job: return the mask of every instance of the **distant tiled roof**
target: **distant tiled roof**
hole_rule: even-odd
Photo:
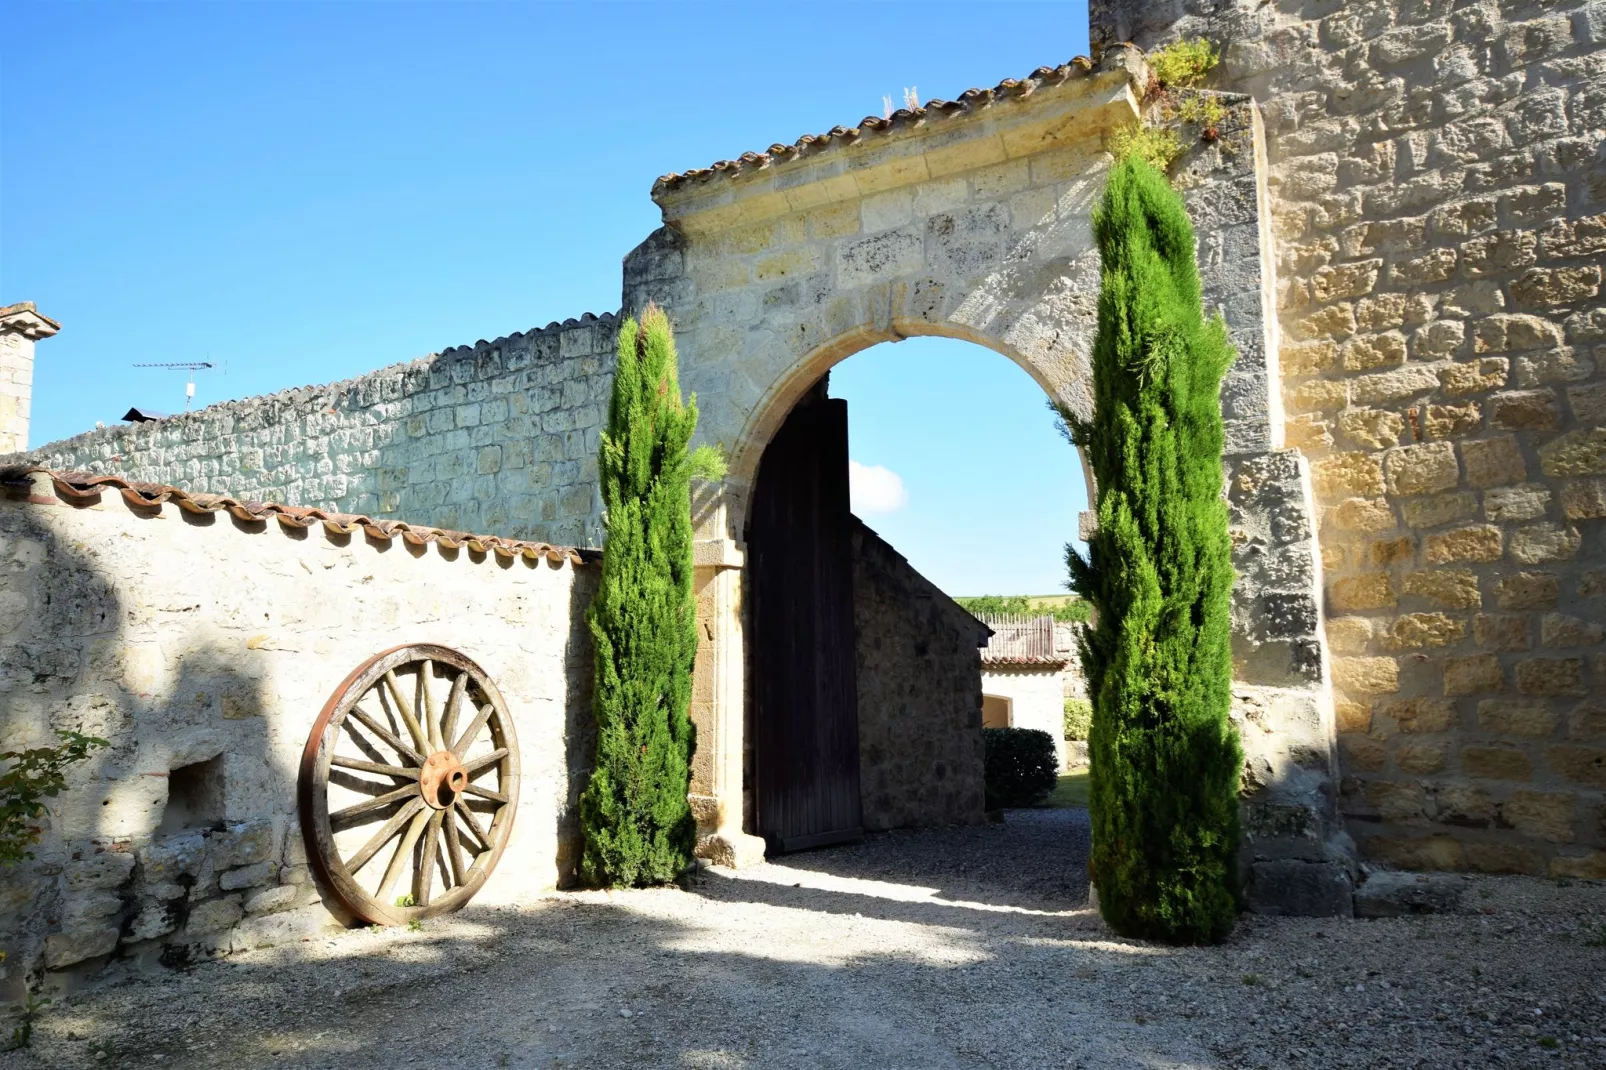
[[[1071,653],[1055,649],[1055,618],[1051,615],[1032,617],[991,614],[982,614],[978,617],[992,629],[993,635],[981,652],[982,666],[1036,666],[1048,668],[1063,667],[1070,661]]]
[[[721,176],[734,177],[742,173],[792,161],[856,142],[865,134],[886,134],[915,127],[924,122],[966,115],[997,102],[1024,98],[1040,87],[1062,84],[1074,77],[1086,76],[1096,68],[1088,57],[1077,57],[1057,67],[1041,67],[1022,79],[1006,79],[993,88],[971,88],[962,93],[956,101],[933,99],[914,109],[897,109],[889,117],[867,116],[854,127],[835,127],[823,134],[805,135],[790,145],[777,143],[762,153],[747,152],[735,159],[718,161],[710,167],[665,174],[654,183],[653,192],[677,189],[689,183],[705,181]]]
[[[116,476],[76,472],[57,472],[36,466],[0,467],[0,485],[27,495],[27,500],[40,504],[54,504],[57,499],[71,503],[92,503],[108,488],[117,489],[130,504],[143,507],[158,506],[171,500],[190,513],[212,513],[225,510],[240,520],[262,522],[272,518],[284,529],[306,529],[319,521],[331,535],[349,535],[360,529],[370,538],[387,543],[399,535],[406,542],[419,547],[433,542],[448,550],[464,547],[475,553],[493,552],[503,558],[523,557],[530,560],[567,561],[575,565],[601,561],[601,551],[459,532],[354,514],[246,500],[220,495],[190,492],[172,486],[132,481]],[[57,498],[34,496],[32,476],[39,472],[51,478]]]

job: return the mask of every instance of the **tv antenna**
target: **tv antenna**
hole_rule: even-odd
[[[215,367],[214,363],[209,361],[198,362],[138,363],[132,365],[137,368],[182,369],[189,372],[185,394],[185,411],[188,411],[195,394],[195,386],[194,373],[199,370],[209,370]]]

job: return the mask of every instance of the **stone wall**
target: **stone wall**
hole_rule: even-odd
[[[986,637],[986,627],[913,569],[899,553],[861,522],[855,522],[852,538],[863,827],[871,831],[902,827],[978,823],[984,818],[980,653],[977,644]]]
[[[1590,694],[1606,684],[1606,465],[1606,306],[1601,299],[1606,213],[1606,3],[1574,0],[1159,3],[1094,0],[1094,41],[1154,44],[1201,33],[1225,45],[1226,61],[1211,84],[1253,93],[1265,115],[1288,440],[1313,460],[1343,769],[1342,809],[1367,858],[1403,867],[1606,877],[1606,708]]]
[[[207,492],[384,517],[441,527],[582,546],[601,545],[600,507],[595,464],[617,343],[615,316],[583,318],[444,352],[342,382],[228,402],[153,422],[106,427],[42,447],[23,457],[0,458],[0,463],[24,461],[56,470],[106,473]]]
[[[26,449],[29,440],[35,343],[58,332],[60,324],[39,314],[33,302],[21,302],[0,308],[0,455]]]
[[[51,744],[58,729],[76,729],[106,738],[112,745],[71,770],[69,787],[50,804],[47,833],[33,860],[6,871],[0,886],[0,999],[17,998],[26,982],[65,983],[114,959],[170,962],[300,938],[331,921],[309,876],[295,812],[300,754],[319,710],[347,673],[375,653],[406,641],[437,642],[476,660],[506,696],[521,746],[522,786],[512,840],[481,896],[490,901],[555,885],[573,867],[579,778],[590,764],[589,643],[581,612],[594,587],[596,568],[378,540],[234,519],[227,511],[195,515],[175,505],[131,505],[113,488],[87,507],[63,504],[44,473],[0,505],[0,750]],[[204,827],[169,804],[171,772],[215,760],[222,793]]]

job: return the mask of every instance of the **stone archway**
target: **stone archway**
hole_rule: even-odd
[[[1114,126],[1133,120],[1147,72],[1135,50],[1114,50],[1098,68],[1081,61],[924,107],[660,180],[653,189],[666,224],[625,259],[625,307],[658,301],[677,324],[683,387],[699,394],[702,439],[724,444],[732,461],[729,479],[698,498],[698,586],[703,632],[694,713],[701,735],[693,788],[707,854],[738,865],[762,853],[762,844],[741,831],[743,684],[742,544],[747,498],[765,446],[799,397],[832,365],[876,343],[927,333],[965,339],[1009,356],[1070,411],[1086,416],[1092,404],[1087,359],[1096,322],[1098,267],[1090,221],[1109,161],[1102,140]],[[1181,179],[1198,234],[1206,304],[1224,315],[1241,355],[1223,390],[1238,580],[1235,590],[1236,709],[1247,752],[1245,864],[1251,900],[1266,910],[1348,912],[1353,852],[1334,818],[1333,722],[1320,617],[1319,578],[1308,479],[1297,453],[1281,449],[1275,346],[1258,117],[1247,97],[1223,97],[1231,112],[1220,141],[1194,151]]]

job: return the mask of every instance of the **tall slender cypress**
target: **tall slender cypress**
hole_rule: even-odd
[[[1237,911],[1238,788],[1243,757],[1230,720],[1230,593],[1233,576],[1222,480],[1223,427],[1219,403],[1221,379],[1235,356],[1221,320],[1203,318],[1193,231],[1181,199],[1160,173],[1138,159],[1115,165],[1093,224],[1102,262],[1097,334],[1093,352],[1094,416],[1073,431],[1086,452],[1096,481],[1098,526],[1086,559],[1067,548],[1072,587],[1097,606],[1097,625],[1083,631],[1083,649],[1094,712],[1090,735],[1092,844],[1090,867],[1103,917],[1119,933],[1177,943],[1217,942],[1230,931]]]
[[[694,730],[688,714],[696,636],[688,444],[698,422],[695,397],[683,405],[678,383],[676,354],[669,321],[661,309],[648,307],[639,325],[633,318],[621,327],[607,426],[601,437],[599,469],[606,528],[601,580],[587,617],[595,648],[594,711],[597,725],[596,767],[580,800],[584,842],[581,877],[597,885],[645,885],[671,881],[691,863],[696,827],[687,799]]]

